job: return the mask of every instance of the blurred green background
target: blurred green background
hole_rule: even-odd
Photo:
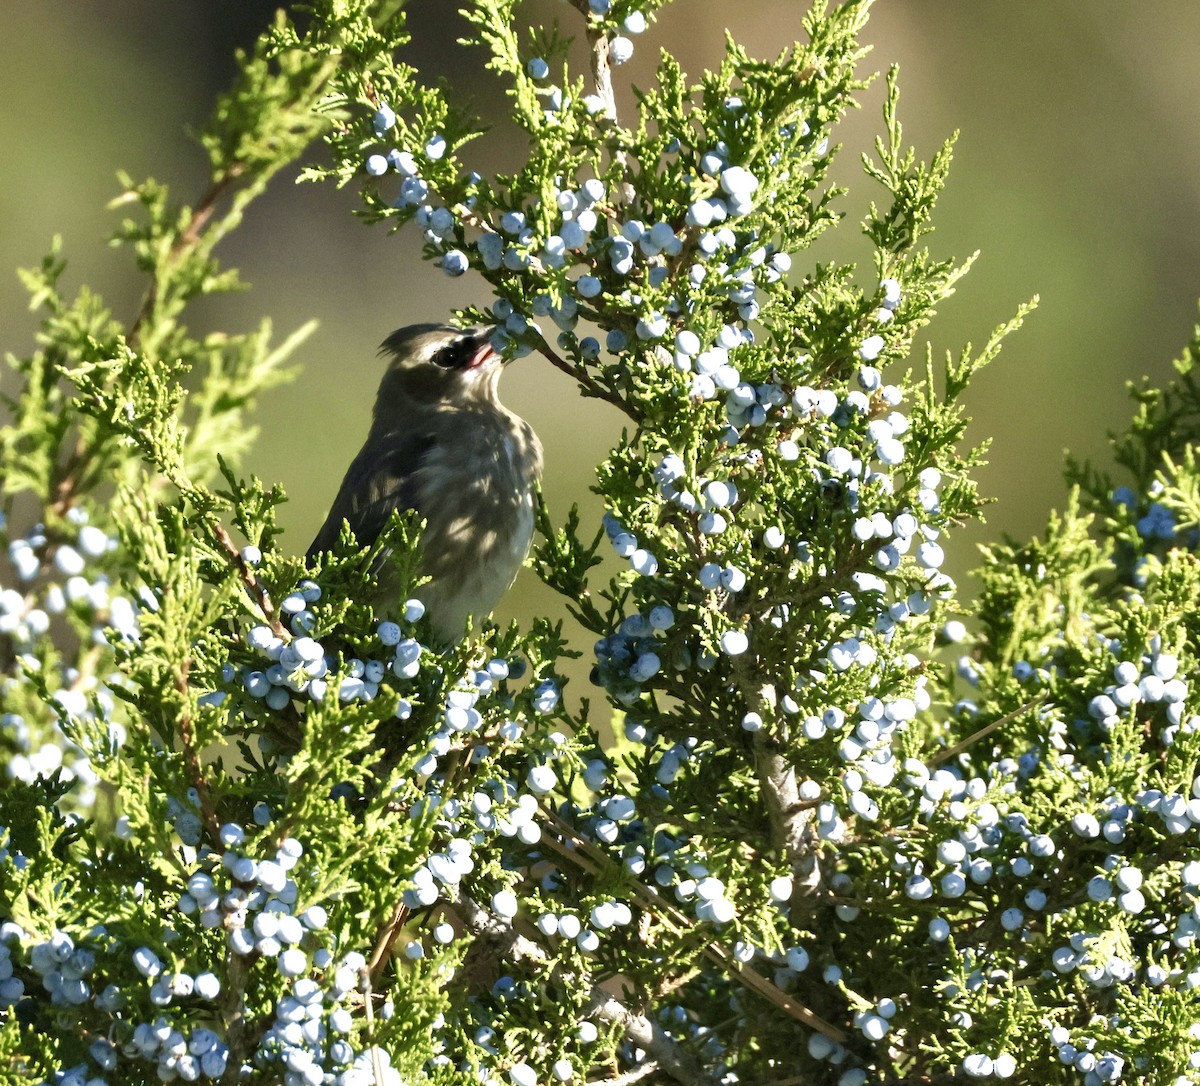
[[[874,47],[863,71],[900,64],[905,135],[927,159],[954,129],[961,129],[954,170],[929,243],[937,255],[961,258],[982,249],[977,266],[928,332],[937,351],[980,341],[1024,299],[1040,292],[1042,307],[968,393],[973,439],[994,441],[982,488],[995,499],[987,527],[964,530],[948,545],[956,575],[972,567],[978,540],[1040,532],[1048,509],[1063,502],[1062,450],[1106,462],[1106,432],[1123,426],[1130,412],[1123,382],[1144,375],[1164,381],[1193,321],[1200,287],[1200,67],[1200,5],[1193,0],[1008,2],[976,0],[878,0],[865,38]],[[203,158],[187,132],[201,127],[233,71],[232,51],[251,42],[277,5],[249,0],[39,0],[0,8],[0,252],[4,269],[37,263],[56,232],[64,235],[69,289],[87,282],[103,294],[117,314],[135,314],[143,284],[103,241],[117,224],[104,205],[118,190],[117,169],[170,182],[177,199],[193,200],[202,187]],[[322,325],[299,355],[300,376],[259,405],[261,436],[247,469],[284,485],[291,499],[282,516],[289,545],[304,550],[363,436],[379,373],[375,347],[397,325],[442,317],[453,305],[487,300],[479,281],[451,280],[418,260],[416,238],[364,227],[350,217],[354,193],[292,183],[279,179],[222,253],[255,289],[207,303],[194,316],[200,326],[246,328],[268,313],[281,334],[315,315]],[[588,491],[593,466],[620,431],[614,411],[578,398],[570,382],[539,359],[528,359],[506,377],[506,401],[535,425],[547,448],[547,498],[557,519]],[[618,74],[646,85],[659,46],[675,51],[693,74],[718,62],[727,25],[754,55],[770,56],[800,34],[801,0],[675,0],[638,43],[634,61]],[[454,44],[462,28],[452,0],[411,0],[408,60],[464,85],[498,126],[479,147],[479,169],[512,164],[521,153],[505,124],[505,100],[475,54]],[[861,260],[868,251],[855,225],[876,193],[859,171],[858,158],[880,128],[881,79],[836,136],[846,145],[835,176],[852,187],[842,205],[849,219],[819,254]],[[0,275],[0,346],[27,354],[35,326],[14,273]],[[527,574],[505,611],[519,616],[556,607]],[[576,14],[561,0],[529,4],[531,16],[575,24]]]

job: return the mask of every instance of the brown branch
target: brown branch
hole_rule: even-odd
[[[380,929],[374,950],[366,967],[368,975],[372,978],[378,978],[382,969],[390,959],[392,949],[412,914],[412,910],[405,906],[402,899],[394,906],[392,914],[387,923]],[[468,766],[465,747],[450,751],[445,777],[446,787],[452,794],[460,776]],[[485,737],[490,741],[497,737],[497,732],[490,732]]]
[[[705,938],[705,944],[698,948],[701,956],[724,971],[732,978],[797,1021],[833,1040],[843,1043],[848,1039],[848,1035],[801,1004],[749,966],[739,962],[726,950],[718,944]],[[543,836],[542,841],[560,855],[574,863],[587,873],[595,875],[613,866],[612,861],[598,846],[584,838],[543,804],[539,809],[562,835],[569,838],[577,846],[573,851],[551,834]],[[703,933],[696,922],[637,880],[623,875],[624,881],[641,907],[675,926],[675,933],[681,937]]]
[[[172,244],[166,259],[167,265],[175,263],[183,252],[199,243],[205,229],[215,213],[217,203],[222,196],[245,171],[245,163],[235,161],[218,177],[212,179],[207,189],[193,210],[187,223]],[[126,341],[132,347],[137,343],[142,327],[152,314],[159,298],[159,278],[157,274],[151,281],[139,311],[128,331]]]
[[[247,1061],[253,1043],[246,1011],[245,999],[252,958],[238,953],[226,945],[225,981],[221,995],[221,1004],[225,1040],[230,1052],[230,1057],[220,1081],[224,1086],[232,1086],[241,1080],[243,1064]]]
[[[1046,699],[1042,696],[1028,702],[1002,717],[986,725],[956,744],[927,759],[926,766],[932,766],[938,765],[961,753],[969,747],[1012,721],[1025,712],[1035,707]]]
[[[603,1020],[622,1029],[626,1036],[653,1058],[659,1069],[679,1083],[692,1084],[715,1084],[718,1080],[706,1072],[695,1058],[681,1048],[656,1022],[627,1008],[614,997],[593,986],[589,999],[589,1010]]]
[[[373,993],[372,978],[369,968],[365,967],[360,971],[363,990],[363,1001],[368,1037],[374,1042],[375,1023],[373,1005]],[[373,1077],[372,1082],[381,1084],[387,1081],[382,1064],[381,1051],[377,1044],[372,1043],[370,1051]]]
[[[599,1080],[590,1080],[586,1086],[628,1086],[650,1076],[660,1069],[660,1065],[654,1061],[648,1061],[641,1064],[636,1068],[615,1077]]]
[[[245,163],[235,162],[219,177],[211,180],[209,186],[194,209],[187,223],[172,244],[166,262],[173,264],[185,250],[198,244],[206,227],[215,213],[218,201],[225,192],[245,171]],[[78,474],[84,466],[88,451],[87,442],[82,433],[77,433],[74,446],[60,470],[61,474],[53,487],[53,497],[50,507],[57,515],[64,516],[74,503],[78,487]],[[142,327],[151,316],[159,297],[159,278],[157,273],[151,280],[138,312],[125,335],[126,344],[134,349],[139,340]]]
[[[753,733],[752,746],[754,767],[768,811],[774,850],[791,866],[797,891],[812,892],[820,878],[812,827],[812,804],[803,802],[799,797],[795,771],[767,731]],[[735,664],[736,681],[749,709],[758,713],[767,722],[775,717],[776,692],[773,686],[758,682],[758,677],[750,673],[748,661],[738,658]]]
[[[610,57],[610,44],[606,35],[589,26],[587,36],[591,50],[591,73],[596,94],[604,104],[604,117],[615,123],[618,119],[615,96],[612,80]]]
[[[615,125],[619,120],[612,78],[612,67],[610,57],[610,42],[607,36],[590,17],[590,10],[586,0],[573,0],[574,5],[587,20],[586,36],[591,50],[591,74],[596,95],[604,105],[603,117]],[[622,149],[613,154],[613,161],[625,175],[627,168],[627,156]]]
[[[687,1052],[654,1021],[631,1010],[613,996],[594,985],[588,985],[588,1010],[607,1023],[618,1026],[628,1037],[649,1054],[661,1070],[683,1086],[715,1086],[717,1080],[706,1072],[698,1060]],[[498,937],[507,942],[507,955],[518,961],[524,960],[545,968],[571,986],[579,984],[578,978],[566,975],[545,950],[532,940],[516,932],[510,925],[489,913],[464,895],[456,906],[463,912],[467,926],[474,934]]]
[[[411,912],[400,900],[396,905],[388,922],[381,930],[371,957],[367,964],[366,970],[369,977],[377,978],[382,968],[390,958],[390,953]]]
[[[186,707],[189,689],[189,678],[192,660],[189,655],[183,661],[175,677],[175,686],[185,705],[176,724],[191,783],[198,795],[202,818],[206,829],[214,842],[218,841],[220,825],[201,766],[192,728],[192,718]]]
[[[78,473],[82,468],[86,448],[82,435],[78,435],[75,445],[61,469],[61,474],[52,488],[53,496],[49,509],[57,516],[64,518],[73,505],[79,482]]]
[[[640,425],[643,417],[616,393],[606,388],[589,375],[583,367],[574,365],[556,353],[539,331],[535,349],[554,366],[573,379],[583,388],[585,395],[608,402]],[[496,233],[494,227],[484,218],[464,204],[455,204],[454,211],[462,221],[484,233]],[[548,270],[545,264],[536,256],[530,255],[530,269],[544,275]],[[583,315],[593,319],[599,318],[600,314],[584,308]]]
[[[291,640],[291,634],[283,625],[267,590],[258,579],[253,569],[245,560],[223,524],[217,522],[214,533],[221,547],[236,566],[241,580],[247,591],[261,611],[265,619],[275,635],[286,641]]]
[[[616,393],[606,388],[589,375],[582,367],[578,367],[559,356],[549,345],[543,336],[539,335],[536,350],[557,368],[578,382],[587,396],[600,399],[612,405],[640,425],[643,420],[642,415]]]

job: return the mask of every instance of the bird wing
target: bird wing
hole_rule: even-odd
[[[375,542],[393,511],[414,508],[417,496],[417,471],[434,446],[433,434],[392,432],[378,437],[370,438],[348,469],[326,520],[307,550],[309,562],[320,552],[332,550],[339,536],[343,521],[348,522],[360,546],[366,547]]]

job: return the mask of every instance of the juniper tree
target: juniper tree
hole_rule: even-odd
[[[1168,390],[1139,389],[1135,423],[1114,445],[1114,471],[1070,464],[1074,498],[1041,539],[986,549],[979,600],[964,602],[942,569],[945,540],[981,510],[963,404],[968,384],[1029,307],[974,350],[912,359],[914,342],[969,265],[935,256],[925,241],[950,162],[949,143],[925,161],[904,143],[891,71],[880,137],[862,167],[877,199],[861,226],[874,251],[869,269],[810,260],[811,243],[843,218],[829,172],[838,122],[862,88],[864,2],[809,12],[802,42],[761,60],[730,39],[719,69],[689,78],[666,51],[630,117],[618,114],[613,82],[662,0],[575,0],[555,27],[519,29],[520,0],[473,0],[469,38],[505,82],[529,155],[511,177],[473,172],[471,140],[482,127],[463,102],[395,58],[406,37],[400,2],[317,0],[302,27],[283,15],[260,40],[202,138],[211,182],[195,205],[177,205],[159,184],[127,180],[119,239],[148,278],[142,311],[125,324],[90,290],[66,297],[58,249],[24,279],[44,322],[35,352],[11,359],[2,465],[8,559],[0,601],[4,718],[0,1067],[9,1082],[131,1083],[173,1079],[302,1083],[925,1083],[994,1078],[1030,1083],[1198,1082],[1200,871],[1196,698],[1198,327]],[[413,599],[420,524],[402,516],[366,551],[347,532],[330,558],[308,569],[274,520],[282,491],[238,472],[253,410],[305,330],[276,345],[270,328],[202,336],[188,329],[188,302],[240,284],[213,253],[274,176],[320,140],[330,158],[307,179],[360,186],[366,222],[422,231],[430,264],[487,282],[495,301],[461,317],[488,325],[509,356],[537,353],[627,416],[626,432],[594,474],[604,522],[542,506],[534,566],[563,602],[528,628],[478,629],[452,649],[431,649],[420,605],[376,612],[370,590],[382,564]],[[562,687],[571,623],[596,639],[592,698],[611,708],[613,730],[596,730],[583,693]],[[571,69],[569,35],[587,39],[590,71]],[[609,548],[624,562],[615,577],[599,568]]]

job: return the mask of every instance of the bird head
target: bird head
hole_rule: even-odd
[[[466,405],[494,400],[502,361],[491,342],[492,330],[484,325],[465,329],[437,323],[408,325],[392,333],[381,345],[380,353],[389,357],[389,364],[379,390],[375,413],[387,405],[413,401],[426,404],[440,403]]]

